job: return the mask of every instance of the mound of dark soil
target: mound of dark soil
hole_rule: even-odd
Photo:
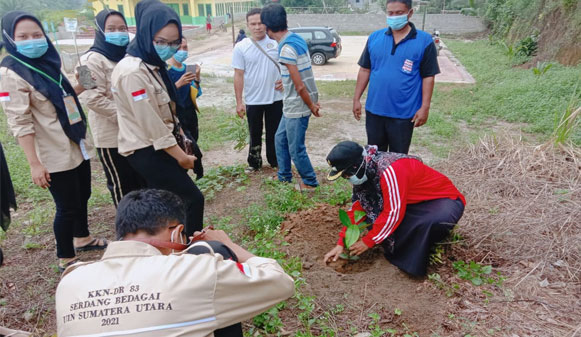
[[[420,336],[429,335],[433,331],[441,331],[450,304],[447,298],[427,285],[427,281],[414,279],[400,271],[384,258],[381,248],[377,247],[364,253],[359,261],[349,261],[342,260],[326,265],[323,261],[324,254],[335,246],[341,226],[338,216],[339,206],[321,205],[315,208],[289,215],[282,225],[282,229],[287,232],[286,240],[290,245],[286,246],[287,254],[301,258],[303,265],[303,276],[306,280],[306,284],[303,288],[307,295],[315,296],[318,314],[327,311],[332,311],[338,304],[346,309],[335,316],[335,322],[340,335],[348,335],[352,326],[361,331],[368,330],[369,319],[368,314],[377,313],[381,316],[380,325],[384,328],[392,328],[401,331],[403,322],[412,330],[418,332]],[[287,329],[297,322],[295,311],[286,310],[282,312],[283,320]],[[400,316],[392,315],[397,307],[404,313]]]

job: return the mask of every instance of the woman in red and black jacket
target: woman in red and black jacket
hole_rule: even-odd
[[[353,204],[348,214],[354,223],[354,211],[365,211],[366,217],[360,220],[372,224],[372,228],[368,232],[349,248],[352,255],[359,255],[380,243],[384,248],[385,257],[393,264],[409,274],[420,276],[425,275],[431,246],[446,237],[462,215],[466,201],[464,197],[446,176],[427,166],[417,157],[396,153],[378,151],[376,146],[368,146],[364,148],[355,142],[345,141],[336,145],[327,157],[327,162],[333,167],[328,177],[329,181],[342,177],[353,183]],[[346,228],[343,228],[336,247],[325,255],[325,262],[337,259],[344,249],[343,242]]]

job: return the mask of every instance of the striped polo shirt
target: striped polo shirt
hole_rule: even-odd
[[[298,35],[289,31],[279,43],[279,61],[281,64],[281,70],[284,89],[284,96],[283,113],[286,118],[297,118],[310,116],[311,111],[297,92],[294,84],[289,74],[286,64],[296,65],[299,71],[301,78],[307,89],[311,99],[314,103],[318,102],[318,93],[311,65],[311,61],[306,42]]]

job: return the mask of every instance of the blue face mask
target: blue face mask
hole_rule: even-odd
[[[362,167],[365,165],[365,158],[362,162],[362,163],[356,172],[351,176],[348,179],[349,182],[354,185],[360,185],[366,182],[368,178],[367,179],[366,172],[366,165],[364,175],[360,178],[357,177],[357,175],[361,168]]]
[[[49,46],[46,38],[41,38],[39,39],[34,39],[19,41],[14,42],[17,48],[17,52],[29,58],[35,59],[40,57],[44,55],[47,51]]]
[[[105,41],[108,43],[119,46],[126,46],[128,45],[130,40],[129,38],[129,34],[126,32],[108,32],[104,34],[105,36]]]
[[[408,14],[403,14],[405,15],[393,16],[387,16],[387,20],[386,21],[388,26],[393,30],[400,30],[405,27],[408,22]]]
[[[188,51],[184,50],[178,50],[173,56],[176,61],[180,63],[183,63],[188,57]]]
[[[176,47],[172,47],[168,45],[163,46],[154,44],[154,47],[156,51],[160,58],[164,61],[166,61],[172,57],[176,52],[178,48]]]

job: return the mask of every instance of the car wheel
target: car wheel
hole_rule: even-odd
[[[311,57],[311,60],[313,64],[318,65],[324,65],[326,62],[326,58],[324,54],[319,52],[315,52]]]

